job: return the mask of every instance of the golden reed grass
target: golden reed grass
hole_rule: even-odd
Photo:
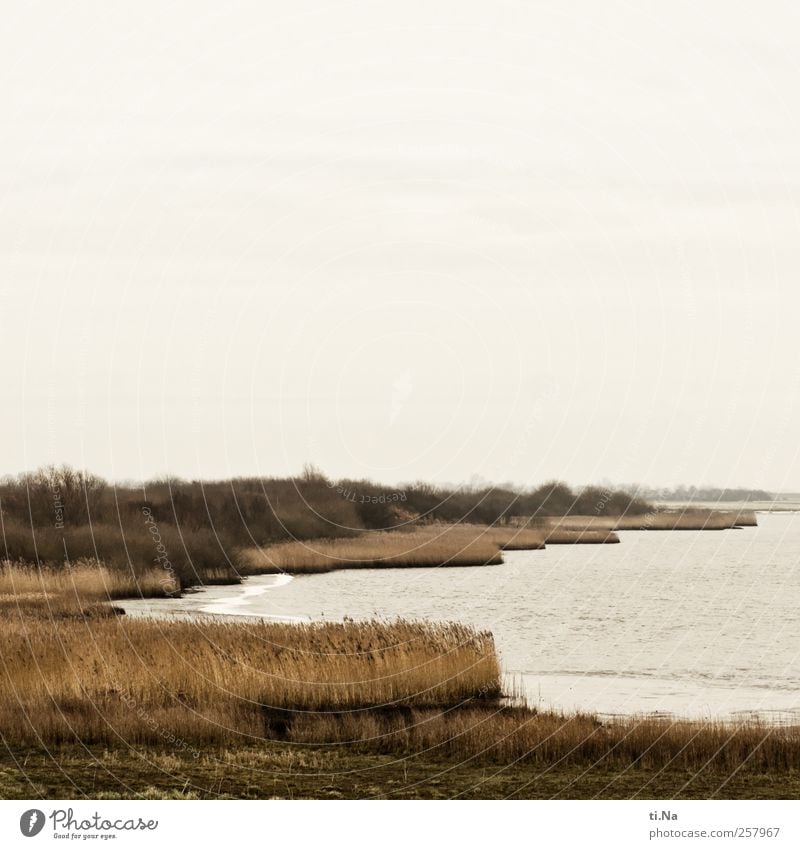
[[[500,703],[500,667],[491,635],[462,625],[405,622],[296,625],[265,622],[161,621],[114,616],[88,618],[83,610],[125,589],[95,565],[96,576],[85,563],[66,581],[61,574],[6,565],[0,578],[3,594],[34,598],[25,605],[7,606],[0,622],[0,736],[8,746],[47,746],[78,741],[84,744],[182,746],[199,754],[200,745],[234,752],[241,743],[275,740],[303,745],[341,745],[367,752],[401,754],[421,753],[510,764],[521,759],[550,766],[575,763],[593,767],[652,767],[699,771],[792,771],[800,764],[800,729],[749,724],[738,726],[640,719],[603,723],[590,716],[547,713]],[[54,616],[51,600],[76,596],[78,604],[62,603]]]
[[[176,580],[165,571],[150,570],[135,576],[130,572],[107,568],[96,561],[82,560],[57,567],[40,567],[0,560],[0,622],[15,614],[47,615],[51,617],[81,614],[112,615],[114,610],[102,603],[116,599],[138,597],[153,597],[178,594],[180,587]]]
[[[467,707],[457,711],[411,710],[403,713],[315,717],[297,716],[291,726],[286,738],[297,743],[339,743],[381,753],[438,753],[460,759],[477,758],[505,764],[524,760],[552,767],[576,763],[599,769],[606,767],[662,768],[730,773],[741,768],[746,771],[797,770],[800,759],[800,727],[777,727],[752,722],[745,724],[706,723],[635,717],[605,724],[590,715],[541,713],[522,707]]]
[[[278,572],[323,572],[335,569],[470,566],[501,564],[503,550],[528,550],[543,549],[548,541],[557,544],[619,542],[618,537],[609,530],[550,528],[529,528],[510,525],[499,527],[464,523],[455,525],[433,524],[400,531],[367,533],[353,538],[284,543],[258,548],[253,547],[240,550],[237,555],[237,567],[242,574]]]
[[[684,510],[654,511],[646,514],[615,517],[578,515],[534,520],[533,526],[557,531],[561,533],[568,531],[594,532],[629,530],[653,530],[663,531],[686,530],[722,530],[748,526],[757,526],[756,514],[751,510],[735,511],[716,511],[691,508]],[[548,533],[547,542],[555,542]]]
[[[503,563],[497,529],[468,525],[431,525],[407,531],[374,532],[352,538],[285,543],[258,548],[243,549],[238,553],[237,564],[242,573],[292,572],[297,573],[330,571],[335,569],[470,566],[488,565]]]
[[[369,708],[451,705],[499,696],[501,674],[491,634],[456,624],[397,622],[297,624],[208,620],[168,622],[119,616],[86,616],[97,597],[96,586],[88,582],[86,595],[75,608],[59,607],[57,616],[48,602],[63,590],[68,598],[72,587],[47,587],[46,600],[37,596],[38,610],[31,604],[0,620],[0,731],[5,739],[18,743],[79,741],[88,742],[159,742],[165,733],[202,742],[229,740],[242,736],[268,737],[275,711],[359,711]],[[17,579],[7,567],[6,579],[21,588],[30,575]],[[22,590],[25,598],[38,590]]]
[[[612,531],[601,529],[585,529],[553,528],[546,532],[546,545],[569,544],[612,544],[621,542],[619,536]]]

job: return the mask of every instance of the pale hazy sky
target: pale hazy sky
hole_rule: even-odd
[[[168,471],[190,477],[292,473],[311,460],[333,476],[367,476],[392,483],[412,479],[536,482],[547,479],[741,484],[800,490],[800,109],[800,10],[791,2],[293,2],[130,2],[12,3],[0,31],[0,274],[5,388],[0,440],[0,474],[64,460],[114,478],[141,478]]]

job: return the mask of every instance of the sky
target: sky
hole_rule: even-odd
[[[192,478],[294,474],[311,461],[333,477],[367,477],[386,482],[488,480],[530,485],[555,477],[577,485],[605,480],[800,490],[800,363],[797,328],[800,303],[800,9],[788,2],[403,2],[141,2],[10,3],[0,35],[0,333],[5,363],[4,409],[0,424],[0,475],[65,461],[119,481],[171,474]]]

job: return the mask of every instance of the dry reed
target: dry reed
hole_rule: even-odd
[[[153,597],[178,594],[180,588],[175,578],[165,571],[152,570],[136,575],[107,567],[92,560],[82,560],[60,567],[40,567],[0,560],[0,614],[5,618],[14,613],[20,614],[56,616],[84,615],[90,612],[94,615],[110,615],[114,612],[104,603],[110,600],[135,597]]]
[[[634,717],[606,724],[589,715],[577,714],[538,713],[523,707],[487,708],[468,707],[457,711],[412,710],[388,715],[374,714],[364,718],[350,715],[327,716],[315,719],[299,715],[290,727],[287,739],[300,743],[341,743],[383,753],[436,752],[461,759],[473,757],[506,764],[526,759],[544,765],[586,764],[598,769],[605,766],[689,770],[718,770],[727,774],[740,767],[748,771],[795,770],[800,762],[800,728],[771,726],[753,722],[742,724],[708,723]]]
[[[30,614],[0,621],[0,733],[16,742],[81,740],[85,742],[111,741],[117,735],[129,741],[156,742],[161,728],[198,741],[229,740],[240,734],[268,736],[273,711],[335,711],[408,706],[454,705],[476,698],[497,698],[500,693],[500,669],[491,635],[462,625],[406,622],[336,623],[297,625],[267,622],[171,621],[126,618],[51,618],[44,606],[40,617]]]
[[[298,573],[331,571],[336,569],[471,566],[499,564],[502,560],[496,529],[470,525],[432,525],[408,531],[376,532],[349,539],[317,540],[306,543],[296,542],[240,550],[237,559],[239,569],[244,574],[276,572],[281,571]]]
[[[751,511],[730,512],[695,509],[683,510],[660,510],[641,515],[631,515],[615,517],[575,515],[541,520],[540,524],[545,528],[557,529],[559,532],[567,530],[576,531],[598,531],[644,530],[663,531],[686,530],[723,530],[745,525],[752,526],[757,524],[755,514]],[[555,542],[548,537],[547,542]]]
[[[564,528],[554,528],[546,533],[546,545],[571,544],[615,544],[620,542],[619,536],[612,531],[597,529],[587,529],[583,530]]]

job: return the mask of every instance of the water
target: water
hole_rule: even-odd
[[[720,532],[622,532],[622,545],[551,546],[545,551],[508,552],[502,566],[478,568],[355,570],[308,576],[266,576],[249,579],[244,587],[213,587],[175,601],[130,602],[129,612],[229,614],[275,617],[290,621],[407,617],[465,621],[492,631],[508,677],[534,704],[568,710],[578,709],[607,714],[651,713],[732,719],[755,715],[773,721],[800,721],[800,514],[760,514],[760,527]]]

